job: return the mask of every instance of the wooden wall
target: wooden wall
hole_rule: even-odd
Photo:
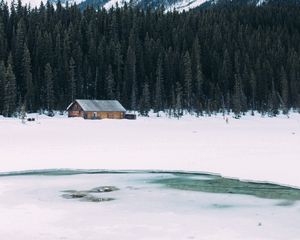
[[[122,112],[95,112],[95,113],[93,112],[85,112],[84,114],[84,118],[89,119],[106,119],[104,118],[113,119],[123,119],[124,117],[124,113]],[[95,115],[96,114],[96,117]]]
[[[84,113],[83,115],[83,111],[68,111],[68,117],[83,117]]]
[[[84,113],[82,109],[78,103],[76,102],[69,108],[68,113],[68,117],[83,117]]]

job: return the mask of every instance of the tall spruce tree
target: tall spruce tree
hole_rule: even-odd
[[[136,86],[136,82],[135,80],[132,84],[131,93],[131,101],[130,108],[131,110],[136,111],[137,109],[137,98],[136,93],[137,92],[136,88],[137,90]]]
[[[10,117],[11,116],[15,113],[16,109],[17,96],[16,95],[16,79],[14,74],[13,71],[11,63],[8,63],[5,76],[4,95],[4,116]]]
[[[123,94],[125,99],[126,97],[126,96],[130,96],[130,98],[127,97],[127,101],[125,100],[126,101],[128,106],[131,110],[136,110],[132,108],[134,107],[135,109],[136,101],[136,92],[135,94],[136,88],[136,55],[134,49],[130,46],[129,45],[127,52],[126,63],[124,73],[124,77]]]
[[[139,110],[140,110],[141,115],[145,116],[149,116],[148,115],[151,108],[150,101],[150,94],[149,85],[147,81],[144,83],[143,90],[141,98]]]
[[[183,58],[184,72],[184,89],[185,107],[189,112],[191,109],[192,89],[192,69],[190,55],[188,51],[187,51],[184,56]]]
[[[106,74],[106,85],[107,83],[106,89],[106,93],[107,99],[113,100],[114,98],[115,100],[115,85],[114,76],[112,72],[112,67],[113,66],[109,65],[108,70]]]
[[[162,94],[163,96],[163,89],[162,91],[163,85],[163,72],[162,61],[162,57],[161,54],[158,58],[156,72],[156,79],[155,88],[154,105],[154,110],[158,115],[159,117],[159,111],[162,110],[163,110],[163,99]]]
[[[178,82],[176,82],[175,99],[176,97],[175,110],[175,115],[177,118],[181,117],[183,113],[182,112],[182,88],[180,83]]]
[[[75,69],[75,62],[72,56],[69,61],[69,75],[68,73],[69,79],[69,89],[68,87],[70,97],[69,98],[70,102],[73,102],[75,100],[76,96],[76,86]]]
[[[252,115],[254,115],[254,111],[256,108],[255,103],[256,87],[256,78],[255,74],[253,70],[252,71],[251,69],[249,82],[250,86],[250,97],[251,101],[250,106],[252,113]]]
[[[199,41],[197,37],[196,39],[193,46],[194,64],[194,75],[194,93],[195,91],[193,98],[194,98],[192,104],[194,107],[198,115],[201,113],[202,113],[202,103],[204,98],[203,93],[203,87],[204,79],[200,57],[200,50]]]
[[[225,97],[229,95],[226,94],[229,93],[230,89],[230,79],[232,76],[232,65],[228,50],[229,49],[225,49],[223,57],[222,66],[220,73],[221,73],[219,77],[221,81],[221,84]],[[228,98],[227,100],[226,98],[227,102],[229,102]],[[228,108],[229,108],[229,106],[225,106]]]
[[[15,68],[14,66],[16,79],[19,87],[19,93],[20,91],[22,98],[26,93],[25,87],[26,85],[26,81],[23,77],[22,74],[23,68],[22,70],[23,62],[25,41],[26,35],[26,28],[25,23],[23,18],[21,18],[18,23],[17,26],[16,37],[15,48],[14,57],[13,61],[14,59]]]
[[[7,46],[8,48],[7,44],[7,40],[6,36],[5,27],[3,23],[3,19],[1,15],[0,17],[0,61],[4,61],[6,57],[7,53]]]
[[[44,77],[46,84],[46,97],[47,109],[50,113],[53,109],[54,111],[54,94],[53,79],[53,75],[52,68],[50,64],[51,63],[47,63],[45,67],[44,73]]]
[[[24,51],[22,63],[22,70],[21,75],[26,87],[25,100],[26,104],[26,108],[27,110],[32,111],[34,110],[34,92],[32,79],[31,66],[31,60],[30,53],[27,47],[26,43],[24,43]]]
[[[4,106],[4,97],[5,91],[4,91],[6,76],[5,72],[6,72],[5,66],[3,61],[0,61],[0,115],[3,114]]]
[[[241,99],[242,95],[241,97],[241,79],[239,74],[235,74],[235,83],[234,87],[233,102],[233,111],[235,114],[236,118],[239,118],[241,115],[242,106]]]
[[[288,113],[288,92],[289,94],[288,84],[287,75],[285,70],[284,67],[281,67],[281,76],[280,74],[281,82],[281,91],[282,105],[283,113],[286,114]]]

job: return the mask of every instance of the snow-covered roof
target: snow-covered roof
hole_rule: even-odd
[[[74,102],[77,102],[81,107],[84,111],[99,112],[124,112],[127,110],[116,100],[92,100],[76,99],[73,103],[68,106],[67,110],[72,106]]]

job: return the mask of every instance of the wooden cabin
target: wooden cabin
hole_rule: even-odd
[[[112,119],[123,119],[125,115],[126,110],[125,109],[117,100],[89,100],[77,99],[69,105],[67,109],[68,113],[68,117],[82,117],[86,119],[103,119],[107,118]]]

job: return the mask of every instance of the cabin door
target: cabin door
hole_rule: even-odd
[[[97,112],[94,112],[93,115],[93,119],[97,119]]]

